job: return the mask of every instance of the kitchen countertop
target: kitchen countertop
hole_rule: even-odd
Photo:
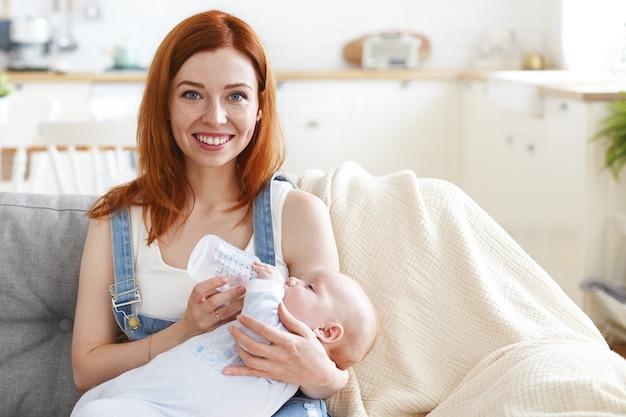
[[[596,83],[586,83],[563,85],[542,85],[538,88],[541,94],[547,96],[554,96],[584,101],[611,101],[619,98],[619,92],[626,92],[626,82],[619,83],[601,82]]]
[[[428,69],[424,70],[406,70],[384,71],[364,70],[357,68],[349,68],[334,70],[318,70],[276,71],[276,78],[278,82],[301,80],[437,80],[475,80],[488,81],[493,74],[507,72],[503,71],[492,72],[481,70]],[[546,81],[534,81],[542,95],[559,97],[587,101],[608,101],[616,99],[620,91],[626,91],[626,78],[620,78],[612,81],[607,80],[589,81],[582,82],[570,80],[564,82]],[[8,72],[10,81],[15,83],[40,82],[82,82],[105,83],[141,83],[145,81],[146,73],[139,71],[111,71],[99,73],[68,73],[36,72],[19,72]],[[528,71],[531,80],[542,71]]]
[[[96,73],[63,73],[40,71],[9,71],[8,74],[10,82],[18,84],[32,82],[91,82],[102,83],[111,82],[115,83],[134,82],[144,82],[146,77],[146,73],[141,71],[115,71]]]
[[[347,80],[370,79],[389,79],[406,80],[420,79],[431,80],[435,79],[452,80],[460,79],[462,70],[419,70],[371,71],[356,69],[325,70],[279,71],[275,73],[277,81],[306,80]],[[110,71],[99,73],[59,73],[40,71],[28,72],[17,71],[19,72],[8,72],[10,80],[15,83],[36,82],[74,82],[95,82],[99,83],[114,82],[145,82],[146,73],[139,71]]]

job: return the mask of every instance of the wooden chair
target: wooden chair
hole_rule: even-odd
[[[2,161],[12,160],[12,169],[4,168],[5,189],[20,192],[78,194],[100,194],[112,186],[131,180],[136,176],[136,160],[135,143],[136,127],[135,123],[119,122],[98,123],[94,122],[41,122],[38,127],[38,143],[25,146],[2,146]]]
[[[24,97],[17,92],[8,97],[2,99],[0,110],[0,191],[16,191],[21,192],[28,191],[26,180],[28,173],[28,148],[36,145],[38,138],[38,122],[43,121],[49,122],[56,119],[61,109],[61,102],[57,99]]]

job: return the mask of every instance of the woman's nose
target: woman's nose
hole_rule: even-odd
[[[202,116],[202,121],[205,123],[216,126],[226,123],[227,115],[226,111],[222,105],[219,101],[210,101],[205,108],[204,112]]]

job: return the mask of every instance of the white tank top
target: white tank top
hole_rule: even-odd
[[[180,320],[186,308],[189,295],[196,282],[187,274],[187,270],[173,267],[165,263],[162,258],[157,240],[147,247],[147,227],[143,225],[141,207],[133,206],[130,211],[130,221],[132,229],[133,250],[135,266],[135,275],[141,296],[142,301],[138,309],[141,314],[155,318],[176,321]],[[282,210],[287,193],[293,188],[289,183],[282,181],[272,181],[271,190],[271,208],[276,264],[284,278],[288,278],[288,269],[283,257],[282,246]],[[245,249],[247,252],[255,253],[253,236]]]

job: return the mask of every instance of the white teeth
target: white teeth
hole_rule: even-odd
[[[225,143],[229,140],[229,136],[219,137],[209,137],[197,135],[195,137],[200,141],[206,144],[211,145],[221,145]]]

